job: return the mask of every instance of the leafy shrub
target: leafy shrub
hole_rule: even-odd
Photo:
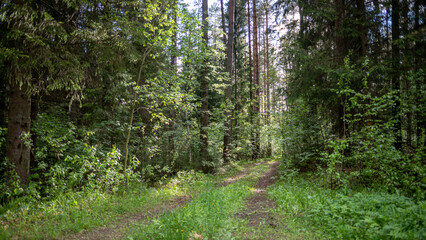
[[[4,204],[8,202],[12,199],[22,194],[24,190],[23,189],[20,185],[19,178],[11,163],[5,159],[0,163],[0,173],[2,174],[0,180],[0,204]]]
[[[347,189],[335,190],[325,189],[320,187],[311,180],[306,180],[306,177],[296,177],[284,182],[280,182],[270,189],[269,193],[271,197],[275,199],[280,208],[293,219],[297,221],[307,220],[307,224],[314,226],[316,230],[320,230],[328,239],[424,239],[426,235],[425,227],[426,201],[416,203],[411,199],[403,196],[381,192],[374,193],[358,192],[354,192]]]
[[[315,115],[311,112],[314,110],[309,109],[303,102],[299,101],[295,105],[287,111],[283,113],[283,120],[281,125],[283,140],[282,138],[283,159],[290,165],[302,171],[314,170],[318,163],[318,158],[319,156],[318,151],[323,149],[325,144],[321,126],[322,120],[317,118],[305,117],[308,116]]]
[[[309,211],[310,217],[313,223],[321,227],[334,237],[345,239],[355,238],[360,239],[421,239],[426,237],[426,232],[424,228],[424,220],[426,203],[422,202],[418,205],[411,200],[405,197],[383,193],[367,194],[358,193],[353,196],[347,196],[339,193],[335,198],[327,201],[323,204],[315,207]]]
[[[382,116],[393,112],[396,105],[396,93],[390,93],[379,96],[372,96],[368,91],[368,81],[371,73],[368,64],[368,59],[364,62],[361,68],[349,65],[349,58],[346,58],[345,70],[341,75],[339,81],[339,88],[334,90],[339,97],[344,100],[345,111],[344,120],[347,125],[345,136],[341,139],[335,139],[329,140],[328,149],[320,152],[323,165],[327,168],[321,172],[327,184],[332,188],[345,185],[366,187],[394,193],[399,191],[409,196],[414,196],[418,199],[423,200],[425,196],[424,176],[426,171],[426,166],[424,160],[425,150],[421,140],[414,154],[408,150],[395,148],[396,137],[394,133],[397,121],[401,121],[399,115],[384,120]]]
[[[34,125],[34,131],[38,137],[37,141],[35,165],[37,166],[32,169],[32,180],[38,183],[38,188],[42,196],[55,198],[54,197],[62,193],[70,191],[79,191],[85,189],[96,189],[104,191],[117,191],[120,184],[124,182],[122,164],[120,159],[121,155],[120,151],[116,147],[108,148],[101,148],[97,146],[92,146],[84,141],[92,136],[92,132],[78,132],[74,124],[69,121],[63,112],[59,111],[55,113],[48,113],[40,114]],[[132,172],[135,164],[140,164],[136,161],[131,161],[129,171]]]

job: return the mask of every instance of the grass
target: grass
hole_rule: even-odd
[[[67,235],[80,232],[102,226],[107,226],[113,223],[117,219],[132,213],[140,212],[149,207],[154,207],[179,196],[193,195],[206,190],[206,183],[215,184],[237,172],[243,168],[235,164],[232,166],[228,166],[222,175],[207,175],[192,171],[182,172],[176,176],[163,186],[155,188],[150,188],[142,183],[136,183],[114,194],[103,192],[73,192],[61,195],[53,201],[28,202],[16,200],[12,205],[4,207],[0,214],[0,239],[53,239],[60,238]]]
[[[161,218],[153,220],[152,223],[135,226],[130,235],[126,239],[223,239],[234,239],[232,232],[236,231],[243,226],[243,221],[234,217],[235,213],[242,208],[244,200],[252,194],[253,187],[262,173],[268,169],[268,165],[261,165],[254,168],[252,172],[240,180],[228,185],[224,187],[218,187],[211,182],[207,182],[205,186],[206,190],[201,193],[192,201],[187,205],[162,216]]]
[[[128,191],[124,191],[118,194],[113,194],[94,192],[96,193],[73,193],[62,196],[54,201],[47,203],[42,203],[35,209],[22,210],[21,212],[17,212],[7,211],[1,218],[3,228],[0,232],[0,238],[9,239],[13,237],[20,238],[42,239],[47,238],[57,238],[67,234],[79,232],[88,229],[109,224],[121,215],[133,212],[139,211],[145,207],[160,204],[175,197],[184,195],[188,192],[189,188],[184,187],[160,188],[148,188],[143,185],[136,185],[131,187]]]
[[[281,181],[269,190],[269,195],[278,203],[281,213],[285,215],[289,233],[296,238],[321,239],[426,239],[425,225],[426,207],[426,202],[415,202],[409,198],[393,194],[377,192],[358,192],[346,189],[334,190],[322,188],[315,180],[305,175],[301,175]]]

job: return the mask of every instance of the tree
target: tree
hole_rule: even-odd
[[[200,138],[203,146],[201,148],[201,154],[202,158],[207,158],[204,160],[208,163],[203,165],[203,167],[206,172],[212,171],[208,164],[209,162],[208,145],[208,134],[207,129],[209,125],[209,117],[208,94],[209,87],[208,78],[208,72],[207,59],[204,59],[204,61],[200,78],[201,78],[201,119]],[[203,0],[202,5],[202,24],[203,38],[206,51],[209,45],[208,43],[209,39],[208,34],[208,0]]]
[[[228,27],[228,38],[226,50],[226,71],[228,75],[227,85],[225,91],[225,105],[226,103],[225,116],[226,117],[225,124],[224,140],[223,151],[223,157],[225,162],[228,162],[231,157],[232,128],[232,82],[233,74],[232,70],[233,56],[234,27],[235,2],[235,0],[230,0],[228,4],[228,16],[229,20]]]
[[[269,11],[270,7],[268,1],[266,0],[265,5],[265,36],[266,45],[265,46],[265,62],[266,60],[265,69],[265,80],[266,102],[265,107],[266,105],[266,125],[269,126],[271,122],[270,119],[270,85],[269,54],[269,26],[268,22],[269,18]],[[271,156],[271,151],[272,151],[270,142],[269,142],[265,145],[267,145],[266,150],[266,156]]]
[[[396,118],[396,123],[394,127],[394,134],[396,139],[395,144],[395,148],[402,150],[402,138],[400,114],[400,87],[401,89],[400,82],[400,50],[399,46],[400,28],[400,11],[399,0],[392,0],[392,67],[393,71],[392,76],[392,90],[396,92],[395,99],[395,105],[392,111],[393,114]]]
[[[31,95],[35,94],[41,90],[42,86],[47,86],[43,89],[66,89],[70,91],[76,91],[80,89],[83,72],[76,53],[80,48],[72,49],[70,42],[81,42],[81,34],[71,34],[75,30],[78,12],[71,3],[67,8],[63,2],[59,3],[65,6],[60,11],[51,7],[48,2],[23,1],[12,1],[2,6],[1,10],[5,19],[0,20],[7,22],[9,27],[6,31],[3,49],[8,51],[3,57],[7,62],[10,92],[9,109],[9,119],[7,143],[7,156],[9,161],[14,164],[15,169],[23,184],[27,184],[29,180],[31,143],[30,131],[31,121]],[[73,63],[75,67],[71,72],[64,67]],[[33,74],[48,69],[47,75]],[[68,22],[63,22],[63,18],[67,18]],[[45,81],[48,76],[50,81]],[[59,53],[64,50],[64,54]]]
[[[254,73],[253,77],[254,81],[254,94],[253,100],[254,98],[253,109],[253,115],[255,124],[253,126],[254,137],[253,159],[257,159],[259,157],[260,149],[260,134],[259,130],[260,120],[259,116],[260,110],[260,81],[259,60],[258,37],[257,11],[256,8],[256,0],[253,0],[253,69]]]

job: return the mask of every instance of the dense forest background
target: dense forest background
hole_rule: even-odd
[[[366,188],[406,195],[418,201],[425,200],[426,138],[425,49],[425,3],[418,0],[277,0],[232,0],[208,5],[207,0],[200,2],[193,8],[175,0],[112,1],[68,0],[7,0],[0,3],[0,203],[2,207],[18,202],[49,201],[64,193],[95,190],[115,192],[133,182],[156,183],[181,171],[194,169],[209,173],[230,162],[279,156],[282,160],[282,176],[307,172],[314,173],[328,188]]]

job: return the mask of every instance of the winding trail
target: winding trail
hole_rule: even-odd
[[[172,209],[186,205],[192,198],[191,196],[180,196],[164,202],[160,204],[146,208],[137,213],[126,215],[117,220],[109,225],[86,231],[69,236],[68,236],[63,239],[80,240],[86,239],[90,240],[120,239],[124,237],[130,226],[135,223],[143,223],[148,221],[149,219],[154,218],[171,211]]]
[[[121,239],[125,237],[131,226],[135,224],[146,223],[151,219],[160,217],[160,216],[168,213],[175,208],[183,207],[191,201],[193,197],[188,195],[184,196],[179,196],[156,205],[147,207],[140,210],[140,212],[132,214],[124,215],[120,218],[109,225],[96,228],[71,235],[66,236],[61,239],[82,240],[88,239],[92,240]],[[268,164],[265,162],[258,162],[244,165],[244,169],[238,173],[220,182],[216,187],[223,187],[233,183],[243,178],[251,172],[254,167],[264,164]],[[260,183],[263,176],[259,181]]]
[[[285,230],[285,226],[280,221],[281,217],[277,215],[276,210],[278,206],[275,202],[268,197],[266,188],[275,183],[278,172],[280,162],[277,161],[268,163],[271,167],[269,171],[265,172],[259,179],[254,190],[254,194],[246,200],[244,208],[235,216],[248,221],[248,231],[239,233],[241,239],[285,239],[281,230]]]

